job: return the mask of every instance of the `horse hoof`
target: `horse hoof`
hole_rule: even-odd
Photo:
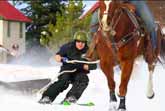
[[[155,94],[154,92],[151,96],[147,96],[148,99],[153,99],[155,95]]]
[[[118,111],[126,111],[126,109],[118,109]]]

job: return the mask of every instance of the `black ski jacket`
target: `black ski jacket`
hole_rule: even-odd
[[[62,57],[66,57],[70,60],[77,60],[88,61],[85,59],[81,57],[86,53],[86,52],[88,49],[87,43],[85,46],[82,50],[78,50],[76,47],[75,41],[71,41],[73,42],[70,42],[61,46],[60,50],[55,54],[58,54],[62,56]],[[63,63],[61,67],[60,73],[61,71],[70,70],[77,69],[77,71],[85,73],[89,73],[89,71],[84,70],[83,67],[84,63],[78,63],[74,64],[68,63]],[[88,64],[89,66],[89,70],[93,70],[96,69],[96,64]]]

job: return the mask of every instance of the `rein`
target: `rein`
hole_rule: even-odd
[[[75,60],[68,60],[67,63],[73,63],[71,64],[78,63],[91,64],[96,64],[100,62],[100,60],[92,61],[87,61]]]
[[[133,39],[138,33],[139,35],[138,31],[139,33],[139,25],[136,19],[132,13],[130,12],[129,11],[127,8],[123,8],[122,7],[123,11],[121,11],[119,16],[116,21],[115,23],[114,20],[114,16],[110,25],[111,28],[110,33],[110,40],[112,45],[115,49],[116,50],[117,50],[128,43],[129,41],[133,40]],[[121,40],[120,40],[117,42],[115,42],[114,37],[116,33],[115,29],[118,23],[121,18],[121,16],[124,12],[126,13],[134,25],[135,26],[135,30],[134,31],[127,34],[122,37]]]
[[[100,29],[103,36],[106,40],[105,40],[109,48],[110,47],[112,48],[112,52],[116,61],[117,64],[119,64],[118,56],[117,55],[119,48],[120,48],[125,45],[130,41],[134,39],[136,37],[137,40],[140,38],[135,36],[138,34],[139,26],[139,25],[136,19],[132,13],[126,8],[124,7],[122,7],[118,10],[120,10],[117,20],[115,20],[116,16],[114,15],[111,22],[110,23],[109,27],[108,28],[110,27],[110,31],[109,29],[110,35],[109,33],[110,37],[106,36],[106,33],[109,31],[105,31],[103,30],[103,26],[101,22],[99,16],[98,19],[99,17],[99,22],[100,26],[99,31]],[[120,40],[117,42],[116,43],[114,38],[116,34],[116,33],[115,29],[117,25],[121,19],[121,17],[123,13],[126,13],[131,21],[134,25],[135,26],[135,30],[127,34],[120,38],[122,39]],[[105,13],[103,14],[107,14],[109,13]],[[111,46],[108,45],[110,44]],[[116,11],[118,11],[117,9]]]

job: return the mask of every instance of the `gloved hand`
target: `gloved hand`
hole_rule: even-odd
[[[82,63],[78,63],[74,65],[77,67],[75,68],[82,70],[84,66],[84,64]]]
[[[63,63],[67,63],[68,60],[70,60],[66,57],[62,57],[61,62]]]

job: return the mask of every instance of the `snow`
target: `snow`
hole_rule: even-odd
[[[58,73],[59,69],[59,67],[37,67],[37,68],[32,66],[26,65],[10,65],[0,64],[0,71],[1,69],[0,77],[0,81],[11,82],[21,81],[28,80],[33,80],[37,79],[50,78],[56,74]]]
[[[165,36],[165,27],[162,28],[162,32]]]
[[[0,103],[1,107],[1,111],[108,111],[109,101],[109,92],[107,84],[106,78],[100,69],[99,69],[92,71],[89,75],[90,82],[89,85],[78,102],[80,103],[89,102],[91,101],[95,103],[95,107],[87,107],[75,105],[67,106],[61,106],[56,104],[62,101],[65,96],[65,95],[69,89],[68,89],[59,95],[54,102],[53,105],[41,105],[37,103],[38,98],[34,95],[28,95],[13,91],[2,88],[0,90],[0,96],[1,100]],[[154,74],[154,85],[155,97],[151,100],[146,97],[146,92],[148,72],[147,66],[145,62],[143,61],[138,61],[135,65],[134,71],[128,86],[128,90],[126,99],[127,111],[164,111],[165,109],[163,105],[165,98],[165,91],[164,87],[165,81],[164,82],[165,74],[165,69],[161,66],[158,64],[156,67]],[[59,66],[40,67],[36,67],[24,65],[4,64],[0,64],[0,71],[1,69],[0,77],[0,81],[10,82],[36,79],[47,78],[52,78],[57,77],[58,72],[59,70]],[[116,73],[115,78],[117,82],[117,86],[119,85],[120,81],[120,75]],[[116,88],[116,91],[118,91],[118,88]]]

